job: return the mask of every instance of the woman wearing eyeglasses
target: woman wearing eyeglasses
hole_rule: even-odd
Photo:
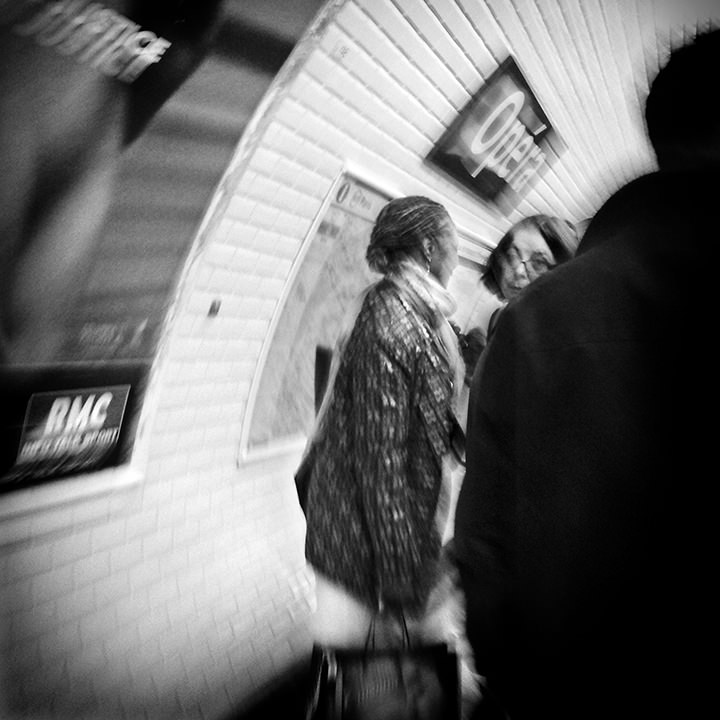
[[[490,255],[482,279],[485,286],[502,304],[491,314],[488,325],[487,338],[491,335],[504,304],[518,295],[526,286],[549,270],[573,257],[578,246],[581,235],[576,226],[561,218],[540,214],[525,217],[513,225],[500,240]]]
[[[513,298],[532,281],[553,267],[573,257],[579,241],[579,237],[574,225],[563,219],[540,214],[527,217],[514,224],[505,234],[491,253],[483,278],[486,287],[497,296],[506,301]]]
[[[482,279],[483,286],[491,294],[483,293],[471,315],[471,320],[462,336],[466,337],[470,333],[481,333],[483,347],[490,338],[500,314],[507,302],[517,296],[523,288],[552,268],[568,260],[574,256],[587,220],[582,221],[575,225],[563,219],[542,214],[525,217],[513,225],[501,239],[490,254]],[[472,376],[477,359],[468,368],[468,382]]]

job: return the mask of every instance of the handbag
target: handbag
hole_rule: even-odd
[[[364,648],[345,649],[314,645],[311,662],[311,693],[304,720],[458,720],[461,716],[460,684],[458,655],[445,643],[423,644],[411,643],[404,615],[401,613],[403,641],[398,647],[376,648],[374,640],[376,615],[372,620]]]

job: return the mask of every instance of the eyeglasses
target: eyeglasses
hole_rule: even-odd
[[[535,252],[528,259],[524,260],[518,255],[512,254],[508,255],[509,267],[518,268],[519,264],[523,266],[528,277],[534,278],[546,272],[555,265],[541,252]]]

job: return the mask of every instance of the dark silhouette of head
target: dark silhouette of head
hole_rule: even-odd
[[[645,117],[648,135],[654,149],[659,167],[664,170],[701,169],[720,165],[720,118],[715,101],[717,72],[720,67],[720,27],[697,35],[693,41],[672,51],[668,61],[660,70],[651,85],[645,108]]]

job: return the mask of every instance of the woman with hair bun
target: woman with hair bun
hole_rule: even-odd
[[[339,647],[363,647],[373,615],[384,610],[402,610],[412,635],[424,639],[447,639],[448,626],[438,618],[437,590],[447,579],[442,557],[442,538],[447,520],[450,474],[462,451],[463,436],[455,416],[455,406],[464,371],[455,335],[447,319],[456,306],[446,287],[458,261],[458,236],[445,206],[420,195],[393,199],[378,213],[366,255],[368,266],[382,276],[362,293],[348,329],[338,341],[328,386],[308,448],[313,457],[307,501],[306,557],[315,574],[317,603],[313,627],[314,641]]]

